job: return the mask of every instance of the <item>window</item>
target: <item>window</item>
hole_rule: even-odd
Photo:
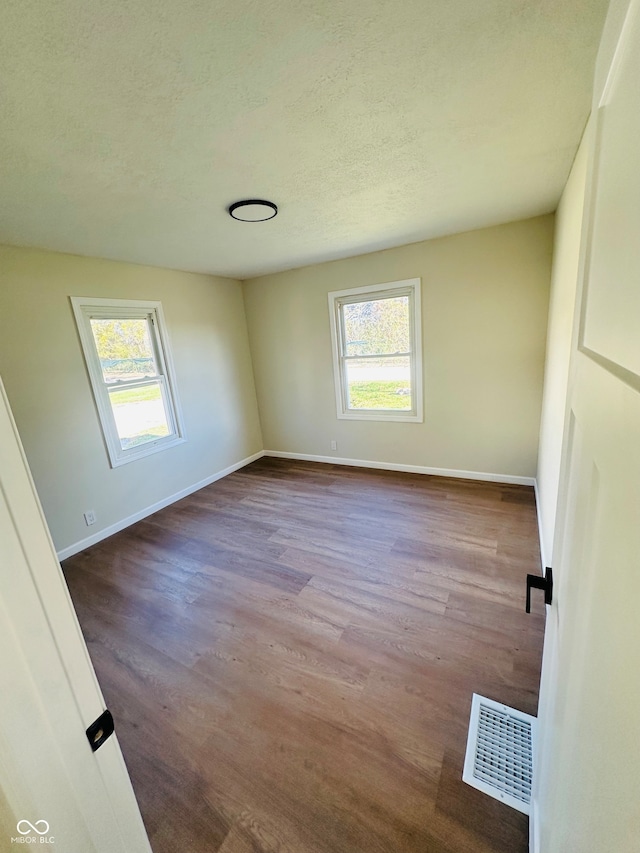
[[[92,388],[112,468],[175,445],[184,441],[167,337],[160,303],[71,297]]]
[[[420,317],[420,278],[328,293],[333,347],[337,418],[350,419],[422,422],[422,367]]]

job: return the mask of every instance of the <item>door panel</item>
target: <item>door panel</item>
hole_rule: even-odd
[[[582,244],[582,278],[576,310],[580,323],[573,347],[559,503],[553,561],[557,582],[546,633],[539,709],[540,745],[534,783],[535,849],[547,853],[637,853],[640,836],[640,689],[638,601],[640,597],[640,240],[640,166],[635,153],[640,122],[640,18],[635,0],[629,6],[602,100],[597,104],[597,131],[592,142],[589,201]],[[619,0],[614,0],[614,20],[623,21]]]
[[[640,169],[636,168],[638,161],[638,141],[640,137],[640,112],[637,108],[640,73],[640,53],[637,49],[640,15],[635,7],[630,9],[626,33],[615,57],[600,113],[594,172],[594,184],[589,258],[588,295],[585,305],[584,346],[636,374],[640,374],[640,289],[637,277],[638,242],[627,240],[630,232],[640,233]]]
[[[55,849],[91,853],[149,853],[150,848],[115,734],[94,754],[84,732],[105,707],[42,514],[3,389],[0,382],[0,647],[2,654],[0,701],[0,814],[2,818],[0,849],[12,849],[11,837],[32,839],[28,843],[42,843],[39,839],[54,837]],[[36,830],[21,835],[17,823],[27,820]],[[39,834],[45,823],[49,825],[45,836]]]
[[[619,388],[619,380],[581,356],[574,413],[577,421],[588,425],[583,441],[577,442],[570,468],[569,492],[576,493],[583,508],[574,514],[574,525],[567,524],[566,539],[580,546],[559,555],[570,584],[556,606],[562,607],[562,626],[558,636],[557,697],[552,720],[541,718],[551,752],[547,773],[539,786],[542,850],[584,853],[613,850],[617,853],[636,851],[640,828],[640,775],[637,771],[640,719],[637,710],[640,699],[640,671],[637,665],[638,630],[637,601],[640,591],[638,556],[640,549],[640,462],[637,437],[640,433],[640,396],[632,389]],[[635,438],[629,428],[633,423],[638,431]]]

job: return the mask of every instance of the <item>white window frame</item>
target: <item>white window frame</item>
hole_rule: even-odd
[[[330,317],[337,415],[339,419],[356,420],[410,422],[423,422],[422,338],[421,329],[421,278],[410,279],[330,292],[328,296]],[[346,356],[346,344],[342,319],[342,306],[346,304],[389,297],[395,297],[409,295],[410,340],[411,344],[410,352],[396,354],[410,357],[411,385],[413,409],[405,412],[389,409],[349,409],[348,404],[348,392],[346,372],[346,361],[364,356]]]
[[[145,301],[72,296],[70,298],[96,407],[111,466],[115,468],[185,442],[186,438],[175,380],[175,372],[161,303],[156,301]],[[158,375],[153,379],[159,383],[171,432],[166,436],[126,449],[122,448],[109,398],[109,385],[105,382],[90,323],[91,319],[148,319]]]

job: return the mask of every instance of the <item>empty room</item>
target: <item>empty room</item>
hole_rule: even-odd
[[[65,853],[637,853],[640,842],[640,680],[637,602],[640,595],[640,173],[636,151],[640,125],[640,0],[355,3],[234,0],[53,3],[7,1],[1,10],[0,278],[0,851],[35,843]]]

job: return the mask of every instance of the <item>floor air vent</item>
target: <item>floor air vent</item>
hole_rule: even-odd
[[[463,776],[463,780],[470,785],[524,813],[529,815],[531,795],[533,760],[533,752],[536,718],[475,694],[473,698]]]

